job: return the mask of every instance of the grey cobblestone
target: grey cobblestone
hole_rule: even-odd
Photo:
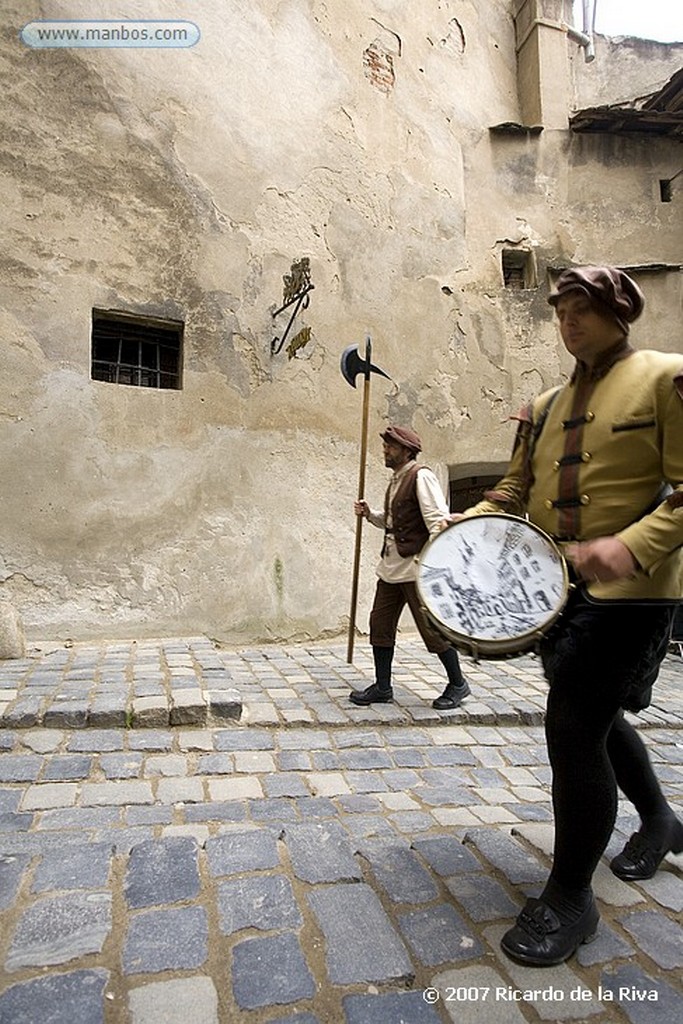
[[[29,813],[24,814],[10,813],[0,813],[0,833],[5,833],[15,831],[21,831],[29,827],[33,819],[33,815]]]
[[[270,823],[274,826],[299,821],[298,808],[285,798],[271,798],[267,799],[251,800],[249,804],[249,810],[253,820]]]
[[[84,733],[75,734],[69,741],[67,748],[70,752],[90,752],[94,753],[120,751],[123,747],[123,738],[120,730],[106,729],[94,729]]]
[[[126,937],[122,960],[125,974],[158,973],[167,970],[189,970],[201,967],[206,962],[208,955],[208,924],[205,910],[200,907],[185,907],[176,909],[143,911],[132,917]]]
[[[109,979],[109,972],[102,969],[92,969],[35,978],[12,986],[0,995],[0,1020],[13,1024],[34,1024],[38,1021],[54,1024],[73,1024],[77,1021],[92,1024],[104,1024],[104,1005],[103,994]]]
[[[441,904],[412,912],[399,916],[399,924],[403,935],[419,960],[429,966],[439,966],[445,963],[478,958],[484,954],[484,948],[471,927],[467,926],[461,915],[449,904]]]
[[[121,809],[117,807],[102,807],[98,808],[84,807],[76,807],[58,810],[49,810],[42,813],[37,828],[41,830],[84,829],[89,828],[108,827],[121,822]]]
[[[12,854],[1,854],[0,859],[0,911],[5,909],[13,903],[25,870],[30,861],[30,857],[26,855]]]
[[[217,991],[211,979],[206,977],[198,977],[171,980],[146,984],[132,990],[128,1000],[132,1024],[189,1024],[219,1024]],[[85,1024],[86,1018],[80,1018]]]
[[[223,803],[212,801],[211,803],[187,805],[184,810],[184,817],[187,822],[217,821],[221,823],[246,821],[247,815],[247,809],[245,805],[236,801]]]
[[[584,966],[635,956],[636,952],[635,947],[620,936],[603,921],[596,939],[591,943],[581,946],[577,953],[577,962]]]
[[[57,850],[44,853],[34,873],[31,891],[36,893],[59,889],[75,890],[80,889],[101,889],[107,885],[109,877],[114,849],[110,844],[89,844],[75,849],[65,858],[63,852]]]
[[[393,902],[415,904],[428,902],[438,897],[438,889],[430,873],[424,869],[407,843],[399,844],[396,840],[390,841],[375,838],[366,840],[358,845],[358,851],[368,862],[373,873],[379,884]]]
[[[629,964],[605,972],[601,979],[604,1001],[607,1006],[606,994],[610,993],[613,997],[612,1002],[617,1004],[628,1020],[634,1024],[677,1024],[683,1016],[683,997],[680,992],[674,990],[665,980],[653,978],[636,965]]]
[[[125,816],[126,823],[130,825],[157,824],[170,824],[173,819],[173,808],[166,806],[145,806],[137,805],[126,809]]]
[[[620,919],[624,927],[637,943],[639,947],[659,966],[670,970],[683,967],[683,926],[662,916],[655,911],[635,911]]]
[[[129,742],[129,748],[143,751],[161,751],[170,750],[173,745],[173,733],[168,730],[143,730],[131,731]]]
[[[297,938],[293,933],[286,932],[272,937],[248,939],[236,945],[233,952],[233,991],[239,1008],[248,1010],[270,1005],[285,1005],[312,997],[315,991],[315,982],[305,961],[303,953]]]
[[[267,828],[245,832],[235,832],[207,841],[206,852],[211,873],[216,876],[222,876],[249,871],[264,870],[278,867],[280,863],[276,834]]]
[[[533,856],[525,851],[522,846],[513,839],[503,833],[486,829],[468,831],[466,838],[492,865],[503,873],[511,884],[518,885],[544,881],[547,876],[547,869]]]
[[[200,887],[197,844],[190,838],[170,838],[145,842],[133,848],[129,858],[125,884],[125,895],[129,906],[134,909],[192,900],[199,895]]]
[[[336,825],[303,824],[286,827],[285,838],[295,875],[304,881],[315,883],[360,879],[361,875],[359,866],[353,855],[353,851],[341,828]]]
[[[486,874],[472,874],[447,879],[447,885],[449,890],[473,921],[480,923],[507,918],[515,918],[522,905],[514,902],[500,883]]]
[[[218,890],[218,905],[221,931],[225,934],[232,934],[246,928],[255,928],[261,930],[291,930],[299,928],[303,923],[302,915],[294,896],[291,884],[285,876],[277,874],[243,878],[220,882]]]
[[[275,741],[271,733],[257,728],[246,731],[242,730],[219,730],[216,735],[215,742],[216,750],[223,751],[252,750],[265,750],[274,749]]]
[[[418,839],[413,842],[413,847],[427,862],[436,873],[443,877],[482,871],[481,862],[460,842],[454,836],[438,836],[429,838]]]
[[[660,871],[650,880],[640,883],[643,890],[662,906],[679,913],[683,911],[683,886],[679,877],[673,871]],[[668,860],[673,858],[665,858]]]
[[[22,754],[18,755],[4,755],[0,760],[0,782],[33,782],[38,778],[42,765],[41,758],[30,754]]]
[[[346,1024],[396,1024],[400,1021],[410,1022],[410,1024],[438,1024],[441,1020],[435,1009],[425,1002],[421,992],[404,992],[398,993],[380,994],[376,996],[354,995],[345,997],[343,1002]]]
[[[344,884],[317,888],[310,893],[309,901],[327,941],[326,957],[329,980],[334,984],[350,984],[366,982],[385,982],[391,980],[412,978],[414,970],[405,946],[386,915],[375,893],[365,884]],[[350,906],[354,911],[349,914]]]
[[[302,818],[302,819],[328,817],[336,817],[336,809],[334,804],[329,798],[323,797],[304,797],[296,800],[296,806]]]
[[[61,756],[55,755],[47,761],[41,776],[42,781],[54,780],[61,781],[85,779],[89,776],[92,766],[92,757],[66,754]]]
[[[601,1024],[677,1024],[681,1017],[680,924],[683,856],[669,857],[653,880],[630,886],[611,876],[607,864],[638,824],[633,808],[621,802],[616,831],[595,877],[602,920],[596,941],[581,948],[569,963],[543,972],[510,964],[497,945],[528,893],[534,894],[547,873],[553,833],[547,757],[541,723],[523,724],[525,706],[543,710],[546,689],[534,658],[465,666],[475,697],[454,715],[434,713],[430,704],[442,681],[418,641],[400,641],[396,704],[369,714],[349,707],[348,690],[366,686],[373,676],[370,652],[361,646],[354,666],[346,665],[344,644],[296,645],[228,652],[194,638],[91,645],[40,653],[18,666],[0,663],[0,690],[16,690],[43,710],[88,699],[86,726],[0,728],[0,966],[0,1020],[9,1012],[12,1024],[35,1024],[35,1020],[143,1024],[195,1020],[202,1024],[230,1024],[241,1017],[291,1024],[397,1024],[402,1014],[410,1024],[530,1024],[559,1020]],[[157,728],[93,727],[93,707],[163,694],[169,714],[172,696],[200,680],[206,694],[238,691],[245,714],[239,719]],[[683,806],[682,662],[667,659],[656,714],[637,717],[672,802]],[[551,985],[562,997],[516,1002],[505,994]],[[441,990],[439,1002],[427,1003],[421,992],[432,985]],[[477,995],[487,987],[504,993],[485,1003]],[[461,999],[446,999],[448,985]]]
[[[111,896],[108,892],[84,893],[71,892],[66,896],[40,896],[22,915],[13,936],[5,962],[6,971],[14,971],[24,967],[42,967],[48,965],[63,964],[88,954],[100,952],[111,929]]]
[[[119,782],[113,781],[98,783],[85,783],[81,788],[81,798],[84,805],[96,806],[111,805],[146,804],[152,801],[152,790],[149,782],[124,780]]]

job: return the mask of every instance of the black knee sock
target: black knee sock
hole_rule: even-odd
[[[678,820],[672,809],[668,808],[665,814],[649,816],[643,816],[640,831],[655,848],[665,849],[674,841],[679,827]]]
[[[589,886],[581,889],[569,889],[554,880],[552,875],[548,880],[540,898],[550,906],[556,913],[562,924],[570,924],[577,920],[588,907],[592,900],[592,890]]]
[[[464,680],[462,675],[458,655],[455,649],[452,647],[443,652],[438,654],[439,658],[446,670],[449,683],[455,686],[461,686]]]
[[[387,690],[391,688],[391,668],[394,651],[394,647],[384,647],[372,646],[375,669],[375,678],[377,686],[382,690]]]

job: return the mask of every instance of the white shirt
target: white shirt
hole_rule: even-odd
[[[420,467],[416,480],[416,493],[423,519],[431,537],[438,533],[440,522],[450,514],[448,505],[438,480],[433,472],[427,467]],[[377,565],[376,572],[380,579],[388,583],[397,583],[413,581],[417,578],[417,555],[401,556],[398,551],[392,533],[385,534],[385,546],[384,553]],[[386,522],[384,511],[370,510],[368,521],[378,528],[391,530],[392,526],[391,506],[399,485],[408,471],[415,465],[411,459],[407,464],[394,471],[389,486],[389,514]]]

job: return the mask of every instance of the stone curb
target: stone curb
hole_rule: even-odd
[[[432,701],[445,684],[434,658],[416,641],[401,642],[396,658],[393,703],[355,708],[348,699],[351,689],[362,690],[374,680],[369,650],[357,653],[355,666],[346,664],[343,648],[336,644],[280,645],[238,650],[218,650],[208,638],[198,638],[80,644],[69,648],[38,648],[32,657],[0,662],[0,727],[14,729],[48,728],[53,729],[160,729],[172,727],[218,727],[225,724],[334,728],[338,726],[409,725],[543,726],[545,716],[546,687],[538,660],[531,654],[505,660],[474,663],[461,656],[463,669],[473,692],[461,707],[444,713],[433,710]],[[640,728],[683,729],[683,697],[680,686],[682,660],[672,651],[663,665],[652,706],[634,718]]]

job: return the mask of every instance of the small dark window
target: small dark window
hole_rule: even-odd
[[[181,376],[181,364],[183,329],[183,322],[158,320],[123,313],[94,309],[92,316],[92,339],[91,376],[93,380],[158,389],[180,389],[182,385]]]
[[[536,277],[532,252],[528,250],[516,249],[502,249],[502,270],[505,287],[513,289],[528,289],[536,286]]]
[[[664,203],[668,203],[672,201],[672,186],[671,179],[660,179],[659,183],[660,191],[660,201]]]
[[[493,487],[500,479],[500,474],[496,476],[476,476],[449,481],[449,507],[451,512],[461,512],[482,500],[485,491]]]

